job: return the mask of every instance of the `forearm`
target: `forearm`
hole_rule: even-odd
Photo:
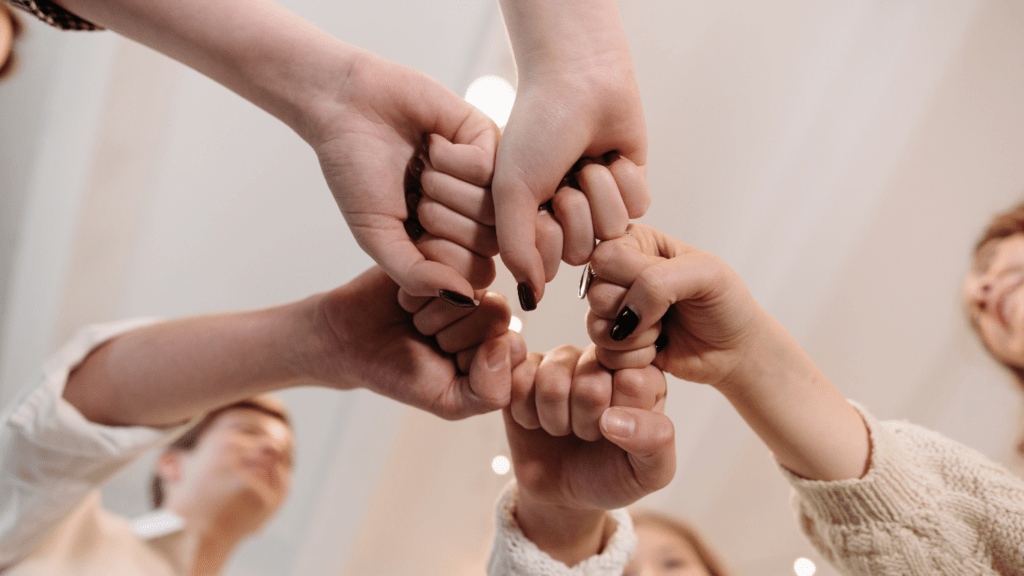
[[[548,504],[539,501],[520,489],[520,493],[516,508],[516,519],[524,535],[552,558],[572,567],[592,556],[600,554],[609,536],[609,529],[613,527],[604,510],[582,510]]]
[[[748,361],[729,380],[718,387],[745,420],[771,450],[778,462],[794,473],[809,479],[822,480],[836,480],[861,477],[865,472],[870,454],[867,428],[859,414],[821,372],[793,338],[777,321],[765,315],[766,328],[747,357]]]
[[[59,0],[62,6],[79,16],[129,37],[193,68],[227,87],[286,123],[307,141],[315,142],[318,133],[351,70],[363,52],[334,38],[269,0]]]
[[[561,67],[567,62],[606,58],[610,55],[618,61],[624,61],[631,68],[627,41],[615,0],[500,0],[500,5],[521,77],[543,72],[562,73],[567,71]]]
[[[317,296],[299,302],[263,310],[188,318],[152,325],[123,334],[103,344],[86,357],[70,374],[63,396],[91,421],[102,424],[163,426],[177,423],[221,405],[256,394],[309,382],[311,360],[326,347],[319,330],[315,304]]]

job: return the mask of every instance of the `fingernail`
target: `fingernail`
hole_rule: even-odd
[[[587,297],[594,275],[589,263],[584,268],[578,291],[578,298],[583,299]]]
[[[667,332],[662,331],[659,335],[655,342],[656,353],[659,353],[665,349],[668,345],[669,339]]]
[[[409,164],[409,171],[415,178],[419,179],[423,172],[425,165],[422,159],[417,156],[412,158]]]
[[[499,341],[487,355],[487,365],[490,370],[496,371],[504,367],[508,360],[508,347],[503,343]]]
[[[420,223],[417,218],[410,218],[404,222],[404,227],[408,235],[413,241],[417,241],[425,232],[425,230]]]
[[[480,303],[471,298],[459,293],[441,288],[439,291],[439,297],[450,304],[459,307],[467,308],[474,307]]]
[[[634,434],[636,425],[634,418],[627,412],[609,407],[602,416],[602,426],[608,435],[621,439],[628,439]]]
[[[627,306],[619,313],[610,331],[610,337],[616,341],[621,341],[628,337],[635,329],[639,322],[639,317],[632,309]]]
[[[408,192],[406,198],[407,206],[411,213],[415,212],[421,199],[421,195],[416,192]]]
[[[540,205],[538,211],[540,213],[545,213],[554,214],[553,207],[553,200],[548,200],[548,201]]]
[[[430,134],[426,132],[423,136],[421,147],[421,152],[425,157],[429,158],[430,138]]]
[[[535,310],[537,306],[534,292],[529,282],[520,282],[517,287],[519,300],[521,307],[524,311],[530,311]]]

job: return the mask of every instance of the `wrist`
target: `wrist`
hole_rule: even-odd
[[[547,503],[532,497],[521,489],[514,513],[519,526],[525,537],[554,559],[571,567],[591,557],[601,553],[615,529],[615,524],[608,516],[605,510],[597,509],[582,509]]]

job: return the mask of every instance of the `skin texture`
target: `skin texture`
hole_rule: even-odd
[[[702,562],[697,552],[689,542],[674,532],[652,523],[640,523],[635,526],[638,541],[636,553],[625,569],[623,576],[709,576],[709,572]]]
[[[845,400],[786,330],[759,306],[736,273],[714,255],[698,250],[649,227],[633,223],[629,235],[597,246],[591,264],[596,276],[589,293],[588,331],[597,347],[597,360],[610,369],[641,367],[651,363],[683,380],[710,384],[723,394],[764,442],[780,463],[798,475],[811,479],[834,480],[862,477],[868,465],[869,447],[866,426],[855,409]],[[612,328],[626,306],[639,317],[633,330],[620,339],[611,338]],[[661,331],[668,335],[667,346],[658,354],[653,343]]]

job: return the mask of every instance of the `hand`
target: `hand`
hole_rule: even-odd
[[[643,216],[650,202],[644,171],[647,143],[641,102],[624,32],[614,2],[587,2],[585,14],[577,4],[504,0],[502,6],[520,73],[516,100],[498,148],[493,185],[498,237],[503,261],[520,285],[520,304],[526,310],[533,309],[542,297],[545,283],[555,275],[562,246],[546,246],[538,232],[538,207],[552,198],[564,178],[580,158],[609,155],[609,169],[602,171],[585,168],[578,174],[590,205],[594,235],[601,240],[621,236],[629,219]]]
[[[315,379],[345,388],[363,387],[447,419],[459,419],[507,406],[510,399],[511,369],[526,358],[525,344],[517,333],[508,330],[510,311],[503,297],[493,293],[479,293],[480,305],[475,308],[456,308],[438,299],[422,307],[415,315],[404,311],[398,304],[398,287],[381,269],[374,267],[344,286],[322,296],[316,310],[322,343],[309,357]],[[417,329],[433,335],[424,336]]]
[[[605,510],[623,507],[668,484],[675,472],[674,427],[663,413],[665,379],[659,370],[649,367],[642,370],[628,370],[617,372],[651,389],[662,391],[653,406],[608,408],[595,414],[595,425],[599,422],[601,437],[598,441],[586,441],[574,435],[553,436],[542,428],[529,429],[518,423],[511,408],[504,411],[507,434],[519,488],[517,519],[525,535],[542,549],[570,566],[598,552],[604,527]],[[535,353],[513,371],[514,390],[526,388],[534,381],[557,380],[563,389],[577,386],[577,374],[588,373],[588,361],[581,350],[564,347],[543,360]],[[612,373],[603,370],[605,390],[612,391]],[[595,378],[599,375],[590,371],[588,377]]]
[[[458,238],[428,234],[411,239],[405,225],[411,214],[407,207],[407,191],[417,193],[424,162],[417,163],[416,156],[425,156],[428,164],[473,187],[490,186],[498,135],[497,127],[481,112],[425,74],[364,52],[353,66],[339,98],[342,104],[320,118],[313,143],[329,186],[358,243],[404,289],[414,296],[433,297],[443,289],[470,299],[474,288],[484,288],[494,277],[492,259],[461,246]],[[425,222],[427,232],[446,229],[452,218],[436,220]],[[425,148],[424,144],[431,133],[454,144],[446,146],[435,136]],[[454,226],[452,230],[463,230],[465,226]]]
[[[589,292],[588,332],[597,346],[596,355],[601,364],[610,369],[643,366],[650,362],[683,380],[719,385],[733,377],[744,362],[755,358],[753,352],[770,319],[757,303],[738,275],[715,255],[694,248],[645,225],[631,224],[627,235],[616,240],[602,243],[595,249],[590,265],[596,275]],[[665,346],[660,352],[656,352],[656,343]]]

